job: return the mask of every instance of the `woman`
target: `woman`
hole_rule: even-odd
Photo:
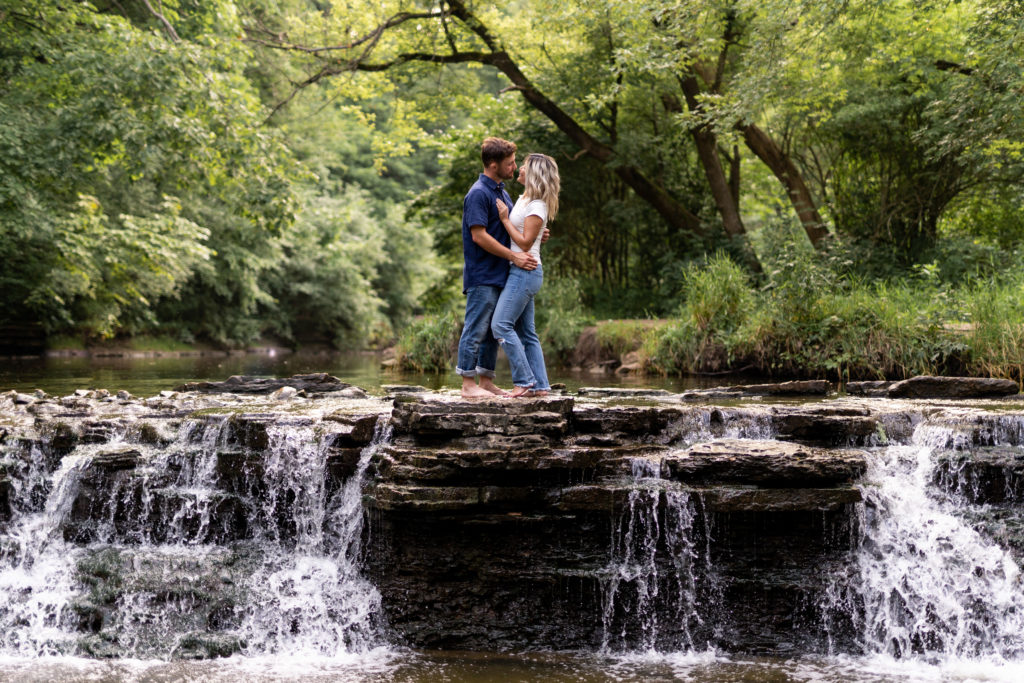
[[[540,255],[541,237],[548,221],[557,215],[560,183],[557,165],[552,157],[534,153],[528,155],[524,161],[517,180],[526,188],[510,211],[500,199],[496,200],[499,215],[512,241],[512,252],[530,252],[537,261],[536,269],[527,271],[511,264],[509,276],[495,308],[491,325],[492,333],[504,349],[509,360],[514,388],[510,396],[546,396],[550,389],[543,354],[534,321],[534,298],[543,283],[543,271]]]

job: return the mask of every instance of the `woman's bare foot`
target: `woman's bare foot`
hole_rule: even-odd
[[[527,387],[515,387],[511,393],[509,397],[516,398],[526,396],[530,394],[531,390]]]
[[[546,390],[531,390],[525,393],[525,397],[532,398],[536,398],[543,397],[547,396],[549,392]]]

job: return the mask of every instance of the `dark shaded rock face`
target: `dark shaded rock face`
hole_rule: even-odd
[[[708,408],[658,402],[646,405],[576,404],[567,396],[516,402],[406,396],[395,401],[393,443],[379,452],[376,478],[367,491],[372,512],[366,571],[381,591],[389,624],[407,642],[417,647],[473,649],[703,647],[709,642],[733,651],[778,652],[780,641],[799,651],[821,650],[820,632],[799,630],[798,623],[815,618],[814,598],[823,588],[822,568],[843,561],[850,544],[850,507],[862,499],[854,483],[865,469],[864,453],[796,443],[799,422],[814,441],[846,442],[850,436],[876,432],[874,421],[862,426],[865,410],[854,411],[851,428],[839,429],[839,415],[820,411]],[[776,424],[789,425],[793,442],[768,439]],[[825,434],[832,423],[837,434]]]

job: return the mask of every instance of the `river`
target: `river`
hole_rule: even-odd
[[[380,353],[359,353],[289,354],[248,353],[226,356],[148,357],[80,357],[16,358],[0,359],[0,391],[13,389],[24,392],[40,389],[54,395],[65,395],[81,388],[101,388],[115,391],[123,389],[140,396],[151,395],[191,381],[219,381],[233,375],[278,376],[317,372],[325,372],[374,393],[384,384],[415,384],[435,390],[445,387],[458,388],[460,378],[452,371],[445,373],[422,373],[396,372],[382,367]],[[748,376],[714,376],[692,377],[629,376],[552,368],[550,381],[564,383],[570,391],[583,386],[624,386],[660,388],[677,392],[690,389],[757,380]],[[499,385],[509,385],[507,361],[501,356],[497,369]]]

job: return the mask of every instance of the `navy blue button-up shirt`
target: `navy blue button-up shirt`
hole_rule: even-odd
[[[471,225],[483,226],[487,232],[506,248],[512,244],[507,232],[499,217],[495,201],[500,197],[511,211],[513,203],[502,182],[497,183],[483,173],[464,197],[462,231],[464,259],[463,288],[464,293],[468,288],[479,285],[488,285],[504,287],[509,271],[509,262],[485,250],[473,242],[471,234]]]

